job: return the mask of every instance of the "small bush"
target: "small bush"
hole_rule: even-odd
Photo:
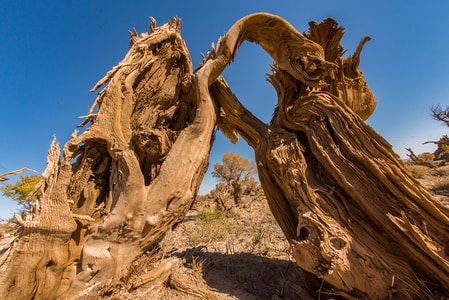
[[[213,242],[220,241],[226,241],[230,231],[232,230],[232,226],[226,216],[226,212],[219,210],[211,210],[205,207],[199,214],[197,218],[198,221],[197,225],[197,229],[189,235],[188,240],[188,246],[197,246],[201,244],[209,244]]]
[[[434,160],[435,158],[435,154],[433,153],[428,152],[424,152],[420,154],[416,157],[424,162],[429,162]]]
[[[444,177],[449,175],[449,171],[447,169],[439,168],[435,168],[437,169],[433,169],[431,173],[433,176]]]
[[[226,215],[225,211],[219,210],[211,210],[207,208],[203,209],[198,216],[198,220],[205,223],[210,223],[216,221],[221,221],[225,219],[226,219]]]
[[[420,179],[424,178],[425,175],[429,173],[429,168],[425,166],[421,165],[409,165],[409,169],[413,176],[414,177],[418,179]]]

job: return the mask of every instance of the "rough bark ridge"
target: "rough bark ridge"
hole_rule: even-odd
[[[58,145],[53,143],[41,186],[43,193],[40,203],[22,224],[23,232],[1,263],[0,298],[73,299],[113,285],[124,276],[130,263],[153,244],[174,224],[182,219],[194,198],[206,168],[215,124],[234,142],[240,135],[254,148],[261,182],[273,213],[292,246],[294,256],[299,266],[327,282],[333,289],[330,293],[348,298],[426,297],[427,288],[449,290],[448,240],[449,212],[414,180],[386,141],[363,122],[374,111],[375,99],[358,68],[363,45],[370,38],[364,38],[353,55],[343,59],[343,47],[339,44],[344,30],[332,19],[310,24],[309,33],[301,34],[282,18],[264,12],[243,17],[219,41],[194,74],[188,52],[179,34],[179,19],[174,19],[158,29],[152,20],[150,34],[131,33],[130,50],[122,62],[111,70],[93,89],[109,83],[100,93],[82,125],[91,123],[89,128],[79,135],[75,132],[60,158]],[[268,77],[278,93],[278,103],[271,124],[261,122],[242,106],[220,75],[236,54],[239,46],[245,40],[258,43],[274,58],[273,74]]]

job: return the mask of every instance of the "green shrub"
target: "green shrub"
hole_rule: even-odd
[[[226,213],[225,211],[214,209],[216,210],[211,210],[207,208],[204,208],[200,213],[198,216],[198,220],[205,223],[210,223],[216,221],[222,221],[226,219]]]
[[[196,230],[191,233],[188,238],[188,245],[193,247],[197,246],[201,244],[209,244],[213,242],[220,241],[226,241],[230,231],[232,230],[232,226],[226,216],[226,212],[219,210],[211,210],[205,207],[199,214],[197,218],[197,223]]]

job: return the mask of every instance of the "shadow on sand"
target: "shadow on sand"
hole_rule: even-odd
[[[168,255],[184,259],[186,266],[191,267],[195,264],[201,268],[204,279],[209,286],[221,293],[225,293],[240,299],[273,299],[338,299],[340,298],[328,294],[320,281],[314,276],[304,271],[298,267],[294,261],[284,260],[259,256],[249,253],[235,253],[227,254],[216,252],[208,252],[207,247],[203,246],[198,246],[184,251],[174,252]]]

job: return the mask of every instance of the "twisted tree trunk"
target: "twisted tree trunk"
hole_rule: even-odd
[[[82,125],[91,124],[80,136],[76,131],[66,145],[61,159],[58,146],[53,143],[40,187],[43,193],[39,203],[25,220],[19,219],[23,227],[22,234],[0,261],[0,299],[75,299],[115,284],[124,276],[132,261],[157,241],[169,228],[182,219],[193,201],[206,168],[215,124],[235,143],[239,134],[254,148],[261,182],[274,215],[292,246],[294,256],[299,266],[327,282],[331,293],[347,298],[426,297],[429,290],[449,290],[449,212],[414,180],[386,141],[362,121],[374,111],[375,99],[358,68],[362,47],[369,38],[364,38],[352,56],[342,59],[343,49],[340,42],[344,30],[329,18],[320,24],[310,23],[309,33],[301,34],[283,19],[269,14],[259,13],[242,18],[220,39],[194,75],[188,52],[180,36],[178,18],[159,28],[152,21],[150,35],[132,32],[130,50],[122,62],[111,70],[93,89],[109,83],[99,94]],[[278,105],[270,125],[261,122],[242,106],[220,75],[236,54],[243,40],[259,43],[274,59],[273,74],[268,78],[278,92]]]
[[[22,221],[23,231],[7,264],[3,264],[0,285],[0,299],[28,299],[77,298],[82,295],[115,283],[124,276],[132,261],[152,245],[174,224],[182,219],[194,200],[207,166],[215,122],[215,110],[211,99],[200,98],[189,54],[181,37],[179,20],[174,18],[167,24],[158,28],[152,22],[152,32],[138,37],[135,32],[131,33],[132,44],[128,53],[121,63],[115,67],[95,86],[94,90],[109,81],[107,88],[100,92],[84,123],[91,122],[91,126],[78,136],[76,131],[65,146],[62,160],[59,162],[59,148],[54,143],[42,187],[44,192],[40,202],[40,209],[29,216],[29,220]]]
[[[324,55],[315,55],[324,58],[336,68],[319,78],[328,85],[316,84],[312,92],[307,81],[295,77],[288,68],[277,62],[269,79],[278,92],[278,105],[270,125],[264,124],[243,107],[222,79],[216,81],[210,89],[222,112],[219,127],[234,142],[239,133],[255,150],[260,180],[273,213],[291,244],[296,264],[334,286],[331,293],[349,298],[381,299],[395,295],[401,298],[432,297],[431,291],[449,290],[449,210],[427,192],[410,174],[402,162],[393,152],[390,145],[362,120],[368,118],[375,108],[375,99],[358,68],[360,54],[363,44],[370,38],[364,38],[353,55],[344,59],[340,40],[344,31],[334,20],[328,19],[320,24],[312,23],[307,37],[323,46]],[[273,42],[289,48],[288,40]],[[250,34],[250,40],[258,41],[258,37]],[[300,51],[289,56],[302,56]],[[241,33],[246,35],[249,30],[245,28]]]

